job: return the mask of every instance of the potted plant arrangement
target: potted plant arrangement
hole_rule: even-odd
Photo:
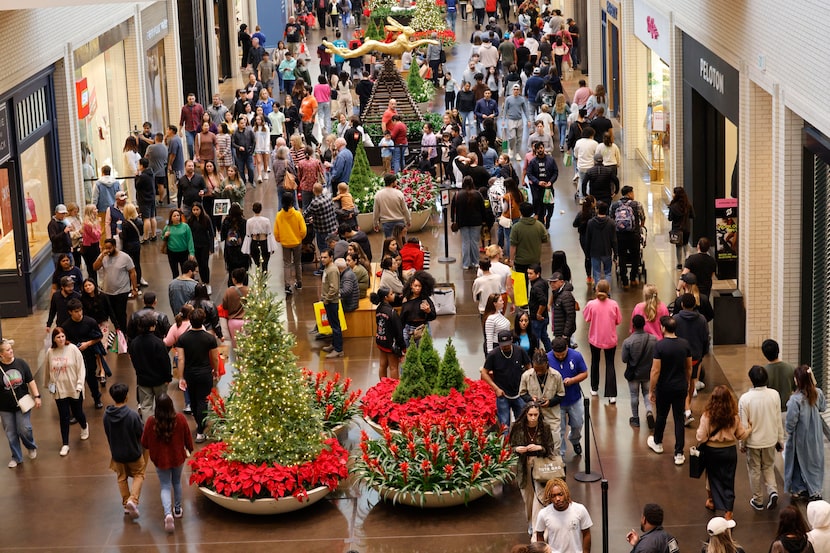
[[[416,232],[422,230],[429,221],[438,196],[437,185],[431,175],[412,170],[408,170],[399,174],[398,187],[403,193],[412,217],[410,232]],[[368,233],[372,231],[372,216],[374,208],[374,197],[377,191],[384,187],[383,176],[373,175],[369,180],[369,185],[352,191],[356,207],[359,211],[358,224],[362,230]]]
[[[274,514],[303,508],[323,498],[348,476],[348,453],[335,438],[324,432],[323,418],[316,395],[298,367],[292,349],[295,343],[294,335],[284,329],[281,317],[283,306],[267,288],[265,275],[256,269],[245,304],[247,323],[237,336],[237,374],[226,400],[213,399],[214,415],[222,420],[212,434],[220,440],[195,453],[189,462],[192,472],[189,483],[197,485],[204,495],[216,503],[234,511],[253,514]],[[356,400],[349,392],[344,403],[351,402],[344,412],[344,417]],[[345,384],[336,390],[336,382],[332,387],[332,395],[346,393]]]
[[[431,508],[460,505],[492,493],[494,487],[512,480],[514,460],[509,447],[500,432],[493,432],[495,416],[495,398],[491,390],[489,395],[475,382],[465,379],[459,367],[451,340],[441,361],[433,348],[429,336],[426,332],[419,346],[409,349],[402,369],[403,379],[399,382],[387,378],[369,391],[364,399],[364,415],[377,417],[371,424],[382,435],[380,440],[371,440],[365,430],[361,436],[361,454],[355,465],[355,471],[366,484],[377,490],[382,499],[411,506]],[[383,409],[380,397],[402,409]]]
[[[351,390],[352,382],[350,378],[343,379],[338,372],[330,376],[327,370],[317,373],[303,367],[302,372],[304,380],[312,393],[315,404],[322,416],[324,430],[337,435],[341,429],[345,429],[355,415],[360,414],[359,401],[361,394],[361,389]]]

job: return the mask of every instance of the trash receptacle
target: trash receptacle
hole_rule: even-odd
[[[738,289],[712,290],[712,298],[714,314],[713,329],[713,345],[745,344],[746,322],[746,313],[742,293]]]

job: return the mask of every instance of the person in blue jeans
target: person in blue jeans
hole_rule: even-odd
[[[510,425],[510,418],[511,412],[516,420],[523,410],[525,402],[519,395],[522,372],[531,369],[531,361],[527,352],[518,345],[514,345],[511,331],[505,330],[497,333],[499,347],[490,351],[480,372],[483,380],[492,387],[496,395],[497,418],[505,435]]]
[[[551,342],[548,335],[549,317],[548,313],[549,293],[549,285],[541,276],[541,268],[540,264],[533,264],[527,270],[527,275],[530,286],[528,301],[528,310],[530,317],[531,328],[534,334],[539,340],[544,347],[545,351],[550,351],[551,347]]]
[[[569,440],[572,444],[575,455],[581,455],[582,451],[581,440],[584,421],[584,411],[583,398],[580,383],[588,377],[588,369],[583,357],[579,352],[569,347],[567,338],[559,337],[552,341],[552,350],[547,354],[549,366],[561,374],[565,388],[565,395],[559,404],[561,417],[560,422],[560,456],[564,457],[566,449],[566,436],[568,436],[568,427],[570,427]]]
[[[321,349],[327,352],[329,357],[343,357],[343,341],[339,318],[340,282],[340,272],[334,264],[334,255],[332,249],[321,250],[320,258],[323,268],[321,294],[321,300],[324,306],[328,323],[332,331],[332,344]]]

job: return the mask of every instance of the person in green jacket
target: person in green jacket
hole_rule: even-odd
[[[185,261],[189,259],[195,259],[195,250],[194,243],[190,227],[184,223],[183,218],[182,211],[178,209],[173,209],[170,213],[168,223],[164,228],[162,232],[162,237],[164,241],[163,247],[166,251],[173,278],[178,277]]]
[[[534,217],[533,204],[524,201],[520,206],[521,219],[512,226],[510,238],[511,250],[511,260],[513,264],[513,271],[525,273],[529,266],[540,263],[541,255],[541,244],[550,242],[546,227]]]

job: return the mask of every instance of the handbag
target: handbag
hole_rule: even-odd
[[[19,398],[15,395],[13,387],[11,389],[12,394],[16,402],[22,413],[27,413],[35,407],[35,399],[27,392],[26,394]],[[0,372],[2,372],[6,380],[9,380],[11,386],[11,380],[7,376],[4,370],[0,367]]]
[[[323,302],[315,302],[313,305],[318,332],[319,334],[328,335],[332,334],[332,330],[328,320],[326,311]],[[346,332],[347,328],[344,311],[343,312],[342,302],[338,302],[338,314],[341,330]]]
[[[285,190],[294,191],[297,189],[297,184],[296,179],[287,166],[284,177],[283,186]]]
[[[535,457],[532,461],[532,469],[531,473],[534,480],[540,483],[545,483],[556,478],[565,478],[565,471],[564,464],[561,457],[555,455],[548,457]]]
[[[116,331],[117,337],[117,354],[128,354],[128,344],[125,335],[120,329]]]
[[[507,229],[511,228],[512,226],[512,219],[504,215],[500,215],[498,222],[500,227]]]
[[[455,300],[456,296],[455,285],[451,283],[437,284],[434,289],[431,298],[435,307],[436,316],[449,315],[456,315],[456,304]]]
[[[678,231],[671,230],[669,233],[669,243],[676,245],[682,245],[683,242],[682,237],[682,231]]]
[[[705,469],[705,449],[700,446],[696,447],[692,446],[689,452],[689,457],[690,465],[689,474],[690,478],[700,479]]]

